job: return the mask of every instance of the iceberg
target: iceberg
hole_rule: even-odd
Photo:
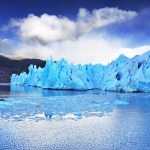
[[[26,86],[35,86],[43,88],[54,89],[62,89],[81,90],[86,90],[95,88],[97,86],[96,83],[96,79],[92,78],[93,75],[95,75],[95,78],[98,78],[101,71],[105,68],[104,66],[100,64],[94,65],[91,64],[87,65],[76,65],[70,64],[63,58],[57,62],[54,62],[51,56],[50,59],[46,61],[46,64],[44,68],[38,68],[34,65],[30,65],[28,69],[29,69],[29,73],[27,74],[24,72],[19,75],[13,74],[12,73],[11,80],[11,84],[21,85]]]
[[[118,58],[107,65],[98,64],[94,65],[90,64],[80,65],[82,64],[76,65],[70,64],[63,58],[56,62],[50,56],[50,59],[46,61],[46,64],[44,68],[37,68],[36,66],[31,64],[28,69],[30,70],[28,74],[24,72],[19,75],[12,74],[11,79],[11,84],[21,85],[26,86],[35,86],[43,88],[52,89],[57,89],[80,90],[87,90],[96,88],[107,91],[132,92],[150,92],[150,51],[149,51],[141,55],[137,55],[132,58],[129,58],[122,54]]]

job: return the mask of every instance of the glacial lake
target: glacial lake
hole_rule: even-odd
[[[150,93],[128,93],[106,92],[98,90],[80,91],[58,90],[49,90],[32,87],[14,86],[7,85],[0,85],[0,150],[52,150],[150,150]]]

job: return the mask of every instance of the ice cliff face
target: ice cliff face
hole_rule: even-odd
[[[90,89],[97,88],[104,90],[116,91],[135,92],[150,92],[150,51],[149,51],[140,56],[136,56],[130,59],[123,55],[121,55],[115,60],[106,66],[100,64],[94,65],[91,64],[74,66],[73,64],[69,64],[66,60],[62,58],[62,59],[55,63],[52,59],[52,56],[49,60],[48,59],[44,68],[36,68],[36,66],[30,65],[29,68],[29,73],[27,74],[24,72],[19,75],[12,74],[11,80],[11,84],[14,84],[28,86],[26,85],[36,86],[44,88],[57,89],[67,89],[82,90],[86,90]]]
[[[29,68],[29,74],[27,74],[24,72],[19,75],[12,74],[11,80],[11,84],[24,85],[39,86],[37,87],[56,89],[68,89],[81,90],[85,90],[92,89],[96,87],[96,80],[93,80],[95,79],[91,77],[94,75],[100,74],[105,67],[104,66],[100,64],[96,65],[90,65],[92,64],[86,65],[80,65],[74,66],[73,64],[69,64],[66,60],[62,58],[62,59],[55,63],[52,59],[52,56],[49,60],[48,59],[44,68],[38,68],[37,70],[36,66],[30,65]]]

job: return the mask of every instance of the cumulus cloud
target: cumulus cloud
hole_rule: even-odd
[[[77,16],[77,20],[73,21],[66,17],[58,17],[54,15],[52,15],[44,14],[39,17],[32,14],[28,15],[28,17],[23,19],[12,19],[11,18],[9,27],[18,27],[18,34],[22,40],[28,43],[39,43],[43,45],[44,45],[50,42],[59,41],[78,38],[83,35],[93,30],[110,24],[116,22],[121,22],[132,18],[137,15],[137,13],[133,11],[124,11],[117,8],[108,8],[96,9],[94,10],[90,13],[87,9],[81,8],[80,8]],[[6,25],[5,28],[6,30]]]
[[[129,57],[132,57],[137,54],[141,54],[145,52],[150,49],[150,45],[133,48],[128,47],[126,43],[128,39],[120,39],[110,34],[103,33],[102,30],[98,35],[95,29],[97,29],[108,25],[114,23],[125,21],[132,18],[138,14],[133,11],[124,11],[117,8],[105,8],[94,10],[90,12],[82,7],[78,12],[76,21],[73,21],[66,17],[58,17],[54,15],[44,14],[39,17],[31,14],[26,18],[20,19],[11,19],[9,26],[3,26],[5,31],[13,27],[19,36],[23,41],[18,42],[7,39],[0,39],[0,53],[8,55],[21,56],[31,58],[39,58],[44,60],[48,59],[51,54],[56,61],[63,57],[70,62],[77,64],[81,63],[83,64],[88,63],[92,63],[94,64],[99,63],[106,64],[117,58],[122,53]],[[94,32],[90,32],[94,30]]]

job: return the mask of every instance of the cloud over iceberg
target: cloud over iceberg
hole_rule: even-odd
[[[80,7],[79,12],[77,16],[77,20],[73,21],[66,17],[62,16],[58,17],[54,15],[52,15],[44,14],[39,17],[34,15],[35,14],[29,14],[27,18],[19,19],[11,19],[10,22],[9,26],[12,27],[18,27],[18,34],[20,38],[24,41],[28,43],[39,43],[43,45],[44,45],[50,42],[66,40],[71,39],[75,39],[93,30],[110,24],[116,22],[121,22],[132,18],[137,15],[137,13],[133,11],[124,11],[117,8],[109,8],[105,7],[107,8],[97,9],[94,10],[90,13],[87,9],[81,8]]]

